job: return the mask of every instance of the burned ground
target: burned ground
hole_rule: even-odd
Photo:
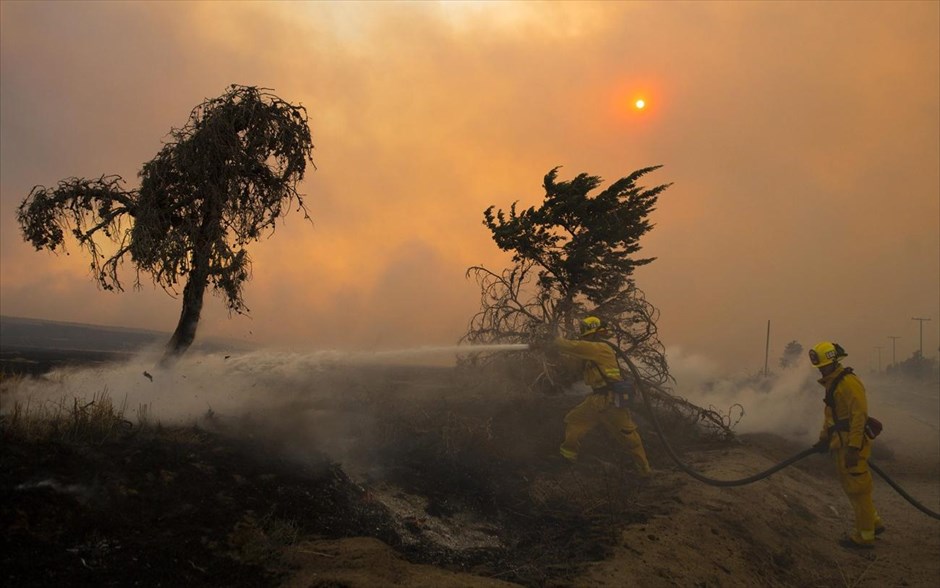
[[[933,585],[940,574],[940,536],[937,525],[879,485],[875,498],[890,528],[874,553],[849,553],[834,544],[849,521],[848,507],[827,464],[814,457],[767,480],[738,490],[702,486],[672,467],[655,434],[638,415],[656,477],[643,483],[601,433],[588,436],[583,461],[574,467],[555,457],[564,414],[579,398],[505,393],[459,379],[452,370],[396,370],[353,374],[339,369],[325,372],[308,394],[288,396],[267,387],[268,400],[236,415],[209,411],[189,425],[133,424],[103,442],[29,441],[4,433],[0,470],[0,520],[5,528],[0,556],[3,577],[8,585],[205,586],[493,586],[505,583],[528,586],[608,585],[681,586]],[[674,444],[694,466],[716,477],[732,478],[753,473],[803,449],[770,435],[718,442],[668,422]],[[909,490],[935,501],[940,475],[933,461],[897,460],[885,452],[883,464],[900,472]]]
[[[239,445],[198,430],[169,430],[139,437],[133,433],[103,445],[77,446],[48,443],[7,443],[3,455],[2,503],[4,528],[3,573],[10,585],[208,585],[254,586],[270,584],[272,576],[266,566],[278,532],[287,540],[299,531],[333,537],[373,532],[381,515],[361,500],[362,491],[349,481],[335,464],[300,470],[293,464],[288,469],[276,458],[262,459]]]

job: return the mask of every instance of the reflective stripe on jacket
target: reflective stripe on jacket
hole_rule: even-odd
[[[836,415],[833,415],[832,407],[827,405],[825,409],[823,426],[819,436],[820,440],[830,438],[830,448],[850,447],[861,448],[866,441],[865,432],[865,426],[868,416],[866,391],[862,382],[854,373],[848,373],[842,377],[833,393],[833,398]],[[841,367],[818,381],[825,389],[833,382],[845,368]],[[845,422],[841,422],[836,427],[836,420]]]
[[[608,343],[601,341],[571,340],[558,337],[553,344],[559,352],[585,361],[582,372],[582,378],[586,384],[596,390],[607,386],[609,382],[621,381],[621,375],[616,355],[613,349]]]

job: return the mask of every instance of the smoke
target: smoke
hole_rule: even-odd
[[[452,370],[440,365],[468,352],[521,351],[528,345],[510,345],[422,347],[374,352],[258,350],[241,353],[187,353],[170,369],[155,369],[161,350],[144,353],[126,362],[94,367],[60,368],[40,378],[21,379],[3,393],[3,412],[9,412],[16,403],[39,411],[43,405],[71,407],[75,398],[81,406],[107,395],[128,421],[176,425],[197,425],[264,442],[286,455],[303,460],[319,453],[350,466],[356,459],[351,450],[366,445],[387,423],[439,401],[443,394],[453,397]]]
[[[124,363],[116,363],[94,368],[60,368],[41,378],[23,380],[7,394],[7,401],[54,401],[63,397],[89,400],[106,392],[116,404],[123,404],[130,408],[146,406],[150,416],[162,422],[178,424],[197,419],[208,411],[228,415],[236,415],[266,407],[294,403],[299,397],[309,400],[330,398],[366,379],[375,381],[387,376],[396,366],[452,364],[457,356],[473,352],[518,351],[529,347],[523,343],[502,345],[432,346],[367,352],[328,350],[314,351],[258,350],[241,353],[190,353],[184,356],[170,369],[155,368],[159,358],[158,351],[144,353]]]
[[[743,409],[743,415],[733,430],[738,433],[772,433],[802,444],[815,444],[822,425],[824,389],[817,382],[818,372],[803,358],[794,366],[772,372],[767,378],[759,374],[733,377],[720,373],[718,364],[701,355],[687,353],[681,348],[671,348],[667,355],[671,372],[676,380],[675,393],[704,408],[711,408],[736,419]],[[866,388],[869,413],[883,422],[885,428],[876,445],[877,451],[880,445],[882,456],[889,455],[898,459],[922,460],[936,465],[940,460],[940,383],[933,381],[905,381],[856,370]]]
[[[817,439],[822,417],[822,389],[814,380],[819,376],[804,363],[782,370],[766,378],[759,375],[732,377],[719,372],[718,364],[701,355],[687,353],[681,348],[671,348],[667,354],[671,373],[676,380],[675,393],[700,407],[713,409],[728,416],[733,424],[741,416],[734,428],[737,433],[773,433],[795,441],[814,443]]]
[[[905,463],[924,462],[936,471],[940,471],[940,381],[901,380],[883,375],[861,374],[866,387],[869,404],[869,414],[879,419],[884,425],[884,431],[878,440],[891,450],[895,458]]]
[[[455,394],[471,395],[454,384],[452,369],[429,367],[468,351],[520,351],[525,344],[493,347],[443,346],[369,352],[257,350],[241,353],[188,353],[170,370],[155,370],[159,350],[141,355],[129,361],[92,368],[61,368],[41,378],[23,379],[3,393],[3,412],[8,412],[16,401],[33,407],[75,398],[90,402],[105,392],[117,407],[125,406],[125,418],[133,422],[141,417],[164,424],[222,424],[228,432],[275,442],[281,452],[300,458],[319,452],[348,466],[357,460],[353,449],[381,442],[382,430],[392,421],[438,409],[441,404],[455,400]],[[699,406],[727,415],[736,433],[772,433],[801,444],[815,443],[822,423],[823,391],[816,381],[818,373],[805,362],[769,375],[728,376],[709,358],[676,347],[667,352],[675,383],[674,393]],[[870,414],[882,420],[886,428],[878,443],[895,455],[937,463],[940,444],[940,397],[936,383],[913,384],[860,373],[868,392]],[[492,389],[493,398],[480,398],[485,402],[498,402],[503,396]]]

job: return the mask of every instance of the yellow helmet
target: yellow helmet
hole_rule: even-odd
[[[606,332],[606,326],[603,320],[595,316],[587,316],[580,321],[580,335],[582,338],[598,332]]]
[[[848,355],[838,343],[826,342],[821,342],[808,351],[810,360],[813,366],[819,368],[826,366],[839,361]]]

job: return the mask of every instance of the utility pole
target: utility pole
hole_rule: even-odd
[[[877,372],[875,373],[880,373],[881,371],[881,351],[882,347],[880,346],[876,346],[873,348],[877,351],[878,355]]]
[[[919,321],[920,325],[920,355],[923,359],[923,322],[932,320],[929,318],[923,318],[913,317],[911,320]]]
[[[892,339],[892,365],[896,365],[897,364],[896,359],[896,340],[900,338],[899,336],[888,336],[889,339]]]
[[[765,378],[769,376],[769,370],[768,366],[769,358],[769,350],[770,328],[770,320],[768,320],[767,325],[767,333],[765,351],[765,363],[764,376]]]

